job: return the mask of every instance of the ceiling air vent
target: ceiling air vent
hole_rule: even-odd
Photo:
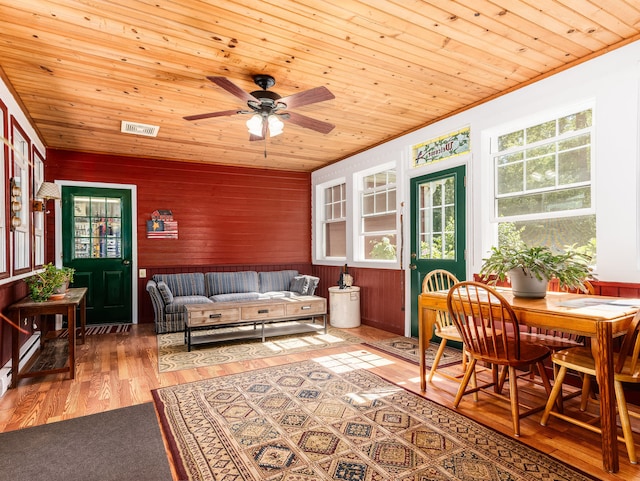
[[[145,136],[156,137],[159,130],[159,126],[137,123],[126,121],[121,121],[121,132]]]

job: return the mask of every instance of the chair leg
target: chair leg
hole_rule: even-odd
[[[447,341],[446,339],[441,339],[441,341],[438,349],[435,356],[430,372],[428,377],[428,381],[431,382],[434,375],[437,369],[440,360],[445,348]]]
[[[519,404],[517,384],[517,379],[516,370],[514,366],[509,366],[509,377],[510,397],[511,405],[512,417],[514,432],[514,436],[519,437],[520,435],[519,410]]]
[[[467,369],[463,378],[460,384],[458,391],[454,400],[454,407],[457,408],[464,394],[469,381],[475,372],[475,368],[477,360],[474,358],[472,358],[469,363]]]
[[[621,382],[615,381],[614,385],[620,420],[624,438],[629,458],[631,464],[637,464],[637,459],[631,426],[623,387]]]
[[[566,375],[567,368],[565,366],[561,366],[557,374],[556,379],[550,394],[541,419],[539,423],[543,426],[546,426],[552,410],[554,405],[557,404],[557,397],[562,395],[562,384],[564,379]]]
[[[591,376],[587,374],[583,374],[583,379],[580,410],[584,412],[587,408],[589,397],[591,394]]]

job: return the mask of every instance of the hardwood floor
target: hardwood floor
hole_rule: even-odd
[[[0,400],[0,433],[152,401],[151,390],[161,387],[292,362],[329,356],[335,361],[366,368],[408,389],[419,393],[419,371],[416,365],[379,352],[357,345],[187,370],[162,373],[158,373],[157,342],[151,324],[133,326],[129,333],[87,336],[86,344],[77,346],[77,363],[76,378],[73,382],[64,375],[53,375],[45,377],[22,379],[16,389],[10,389]],[[551,420],[548,427],[539,426],[540,413],[522,419],[520,441],[560,459],[603,480],[640,480],[640,466],[630,464],[623,444],[619,443],[620,461],[620,472],[615,474],[604,473],[601,468],[600,436],[556,419]],[[474,403],[471,396],[465,397],[459,408],[460,412],[509,436],[512,432],[509,406],[481,393],[479,403]],[[426,397],[451,408],[457,388],[457,383],[437,375],[427,387]],[[390,333],[366,326],[349,330],[365,340],[375,340],[395,336]],[[534,388],[532,396],[537,396]],[[640,426],[635,427],[640,433]]]

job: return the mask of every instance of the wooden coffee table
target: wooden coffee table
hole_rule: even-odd
[[[327,334],[327,323],[326,319],[327,307],[326,299],[318,296],[295,296],[297,297],[249,301],[222,302],[201,304],[186,304],[184,308],[186,313],[185,329],[184,333],[188,351],[193,345],[241,339],[259,338],[264,342],[266,337],[308,332],[317,332],[320,328]],[[240,329],[233,332],[219,333],[203,336],[192,336],[194,331],[203,330],[211,330],[228,327],[248,327],[248,329]],[[308,320],[312,322],[297,323],[284,326],[278,325],[286,322]],[[315,323],[318,318],[322,318],[322,326]]]

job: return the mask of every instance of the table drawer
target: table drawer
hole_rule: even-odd
[[[240,308],[230,308],[228,309],[204,309],[196,311],[189,311],[188,320],[189,327],[194,327],[210,325],[214,325],[237,322],[240,320]]]
[[[253,306],[242,307],[242,320],[262,320],[280,318],[284,316],[285,310],[283,304],[277,303],[269,304]]]
[[[326,314],[326,301],[323,299],[314,299],[316,300],[302,301],[297,301],[292,303],[286,304],[286,316],[299,316],[319,314]]]

